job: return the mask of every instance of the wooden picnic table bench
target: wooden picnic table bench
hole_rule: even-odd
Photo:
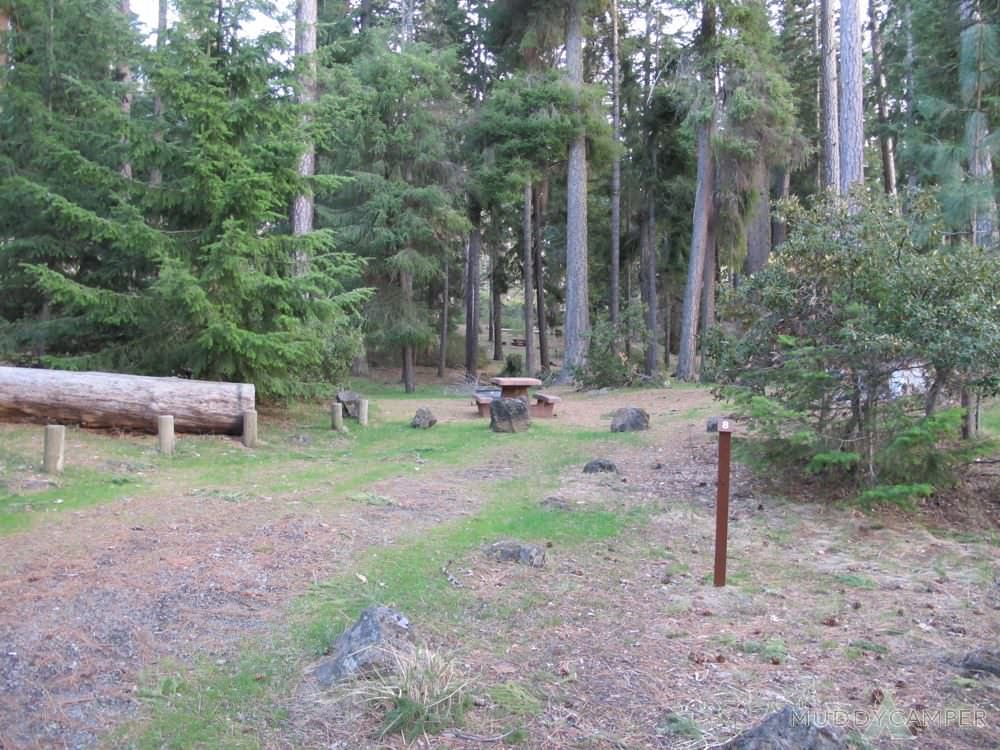
[[[534,396],[536,403],[530,405],[530,412],[532,417],[547,418],[555,417],[555,408],[557,404],[561,402],[561,398],[557,396],[543,393],[535,393]]]

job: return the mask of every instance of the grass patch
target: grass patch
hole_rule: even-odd
[[[774,664],[782,664],[787,658],[787,649],[783,639],[770,639],[764,642],[752,640],[748,640],[741,643],[739,648],[743,653],[752,654],[757,654],[762,661]]]
[[[873,653],[881,655],[885,655],[889,653],[889,649],[883,645],[864,639],[857,639],[850,642],[847,649],[848,656],[852,658],[856,658],[862,653]]]
[[[478,423],[422,433],[412,442],[415,431],[395,425],[383,425],[361,432],[346,449],[351,461],[371,468],[368,477],[381,476],[390,457],[420,455],[427,463],[446,464],[468,462],[471,453],[505,445],[516,451],[523,477],[489,484],[491,500],[474,516],[438,526],[395,546],[374,549],[341,576],[317,585],[292,606],[290,630],[275,635],[272,642],[246,645],[243,659],[235,666],[206,664],[184,675],[170,675],[184,687],[176,690],[171,682],[167,695],[147,696],[148,719],[132,728],[127,747],[143,750],[158,748],[258,748],[281,712],[277,710],[298,680],[305,662],[324,652],[335,637],[368,605],[378,603],[396,606],[419,623],[448,625],[474,616],[464,590],[452,587],[440,570],[445,561],[477,552],[482,543],[504,537],[553,543],[557,549],[614,536],[628,524],[643,521],[642,517],[599,510],[552,513],[538,502],[557,481],[559,471],[592,453],[597,442],[609,441],[609,433],[538,426],[518,436],[494,435]],[[414,731],[428,716],[402,698],[387,712],[384,731]],[[346,497],[359,496],[359,482],[338,483],[336,491]],[[506,742],[520,741],[513,734]]]
[[[870,578],[865,576],[854,574],[837,574],[834,577],[837,582],[845,587],[869,590],[873,590],[878,588],[877,582]]]
[[[515,682],[506,682],[501,684],[490,687],[488,693],[497,710],[505,715],[524,718],[539,715],[545,707],[543,701],[525,686]]]
[[[683,738],[700,739],[702,736],[702,731],[696,722],[691,719],[672,712],[668,712],[661,720],[658,724],[656,730],[656,736],[666,738]]]

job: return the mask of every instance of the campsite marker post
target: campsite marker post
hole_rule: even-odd
[[[718,478],[717,482],[714,586],[723,588],[726,584],[726,575],[730,481],[731,446],[732,428],[730,420],[721,418],[718,425],[719,445]]]

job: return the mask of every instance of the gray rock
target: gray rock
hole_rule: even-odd
[[[311,436],[304,434],[297,434],[290,437],[289,440],[292,443],[298,445],[307,446],[311,445],[313,441]]]
[[[336,398],[337,402],[343,404],[344,416],[355,419],[359,419],[360,403],[362,400],[362,396],[356,392],[345,390],[337,393]]]
[[[557,510],[571,510],[572,507],[569,501],[558,496],[553,495],[547,497],[542,500],[541,505],[546,508]]]
[[[355,676],[368,669],[391,669],[394,665],[393,652],[408,651],[414,649],[409,621],[401,612],[385,606],[371,606],[362,613],[357,622],[345,631],[332,645],[333,655],[320,663],[313,672],[321,687],[330,687],[335,683]]]
[[[725,750],[847,750],[848,744],[837,731],[830,727],[817,725],[807,714],[795,707],[789,705],[770,715],[757,725],[743,732],[721,747]]]
[[[588,474],[609,472],[612,473],[618,473],[618,468],[611,460],[600,458],[592,460],[585,465],[583,472]]]
[[[411,427],[421,429],[428,429],[434,426],[437,422],[437,420],[429,409],[424,407],[422,407],[417,409],[415,415],[411,421]]]
[[[708,418],[706,425],[706,432],[711,433],[718,432],[719,418],[718,416],[714,416]]]
[[[988,673],[996,676],[1000,676],[1000,651],[995,651],[987,649],[977,649],[967,654],[958,665],[967,672],[974,673]]]
[[[513,562],[534,567],[544,567],[546,554],[544,549],[540,546],[511,540],[503,540],[491,544],[484,548],[484,552],[490,557],[501,562]]]
[[[514,433],[526,431],[530,427],[531,422],[527,403],[519,399],[509,399],[499,398],[490,402],[491,421],[490,426],[494,432],[503,433]]]
[[[620,432],[641,431],[649,429],[649,415],[644,409],[633,407],[626,407],[616,410],[612,416],[611,432]]]

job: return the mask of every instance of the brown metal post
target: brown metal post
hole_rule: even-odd
[[[714,583],[715,587],[724,587],[726,583],[726,574],[730,485],[731,441],[731,423],[727,420],[720,420],[718,429],[719,435],[719,453],[716,508],[716,529],[715,550]]]

